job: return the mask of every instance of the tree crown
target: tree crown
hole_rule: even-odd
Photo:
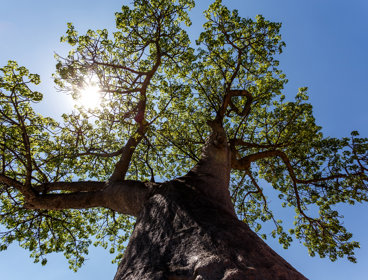
[[[22,247],[29,249],[36,261],[46,262],[45,253],[63,251],[74,269],[82,264],[93,236],[94,244],[110,248],[110,252],[122,252],[132,227],[132,219],[115,211],[104,208],[41,210],[28,209],[27,203],[43,195],[53,194],[58,195],[101,190],[101,184],[90,182],[86,190],[81,182],[96,180],[101,182],[169,180],[185,174],[201,157],[201,150],[215,123],[223,127],[232,156],[231,163],[232,170],[230,190],[237,215],[258,232],[262,223],[271,219],[276,227],[270,234],[287,248],[294,237],[303,241],[311,255],[327,256],[332,260],[345,256],[355,262],[354,249],[359,246],[342,224],[341,217],[334,207],[339,204],[367,201],[367,138],[361,138],[356,131],[349,137],[340,139],[324,137],[312,114],[312,106],[308,101],[307,88],[300,88],[293,101],[283,96],[282,91],[287,80],[279,68],[277,59],[284,46],[280,33],[281,24],[268,21],[260,15],[255,20],[242,18],[236,10],[230,11],[217,0],[205,11],[206,21],[194,47],[185,29],[191,24],[188,12],[195,4],[190,0],[165,0],[157,1],[135,0],[132,7],[123,6],[121,11],[115,14],[117,31],[110,33],[106,30],[88,30],[85,35],[79,35],[73,25],[69,23],[66,35],[60,39],[74,47],[66,57],[57,56],[55,82],[61,90],[68,92],[77,100],[81,88],[96,83],[102,96],[99,107],[93,108],[78,106],[71,114],[64,114],[62,123],[35,113],[31,105],[41,101],[43,95],[33,89],[40,81],[39,77],[12,61],[0,69],[0,175],[1,207],[0,222],[7,229],[1,234],[3,251],[13,241],[19,241]],[[268,206],[262,185],[265,180],[277,191],[284,207],[294,208],[296,213],[294,227],[286,231]]]

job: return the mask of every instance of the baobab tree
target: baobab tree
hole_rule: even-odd
[[[6,229],[2,234],[1,250],[5,250],[12,241],[19,241],[21,246],[31,251],[34,259],[45,264],[47,253],[63,251],[73,267],[81,266],[92,242],[118,253],[119,267],[114,279],[306,279],[263,242],[257,234],[263,221],[272,221],[276,227],[272,233],[287,248],[293,237],[303,241],[310,253],[334,260],[341,256],[355,262],[354,250],[358,245],[342,224],[340,215],[334,208],[335,204],[367,201],[367,139],[352,131],[351,137],[339,139],[324,137],[313,116],[306,89],[301,87],[292,102],[281,93],[287,80],[279,68],[278,56],[284,46],[280,34],[280,24],[271,22],[259,15],[255,20],[241,18],[236,10],[230,11],[217,0],[205,12],[207,20],[194,48],[184,29],[191,25],[187,11],[195,5],[192,0],[135,0],[132,7],[124,6],[116,16],[117,31],[110,34],[107,30],[87,31],[86,35],[79,35],[71,23],[63,40],[73,47],[66,57],[57,57],[55,84],[78,100],[86,89],[98,89],[101,98],[97,107],[79,106],[71,114],[64,114],[62,123],[36,113],[31,106],[41,100],[43,95],[34,89],[41,79],[13,61],[0,69],[0,175],[1,207],[0,222]],[[261,180],[268,182],[279,194],[284,206],[294,208],[296,213],[294,227],[287,232],[275,217],[263,192]]]

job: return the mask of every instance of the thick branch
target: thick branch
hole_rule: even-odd
[[[148,182],[142,183],[144,182],[130,180],[126,180],[126,181],[114,183],[109,185],[104,191],[106,207],[116,211],[122,214],[132,215],[137,217],[141,210],[147,198],[151,188],[158,186],[157,183]]]
[[[52,210],[75,209],[83,209],[95,207],[105,207],[106,205],[105,198],[102,191],[94,191],[90,192],[79,192],[64,194],[52,194],[40,195],[30,200],[25,202],[25,207],[29,209],[43,209]]]
[[[21,183],[4,175],[0,175],[0,184],[14,187],[24,195],[25,203],[25,207],[29,209],[61,210],[68,209],[84,209],[96,207],[102,207],[109,208],[122,214],[137,216],[142,208],[150,189],[158,184],[149,182],[145,183],[129,180],[117,183],[110,183],[90,181],[78,182],[57,182],[39,185],[31,189],[28,188]],[[73,193],[41,194],[37,194],[36,191],[43,192],[53,190],[71,191]]]
[[[85,181],[81,182],[57,182],[42,184],[34,187],[37,191],[41,192],[56,191],[56,190],[65,191],[75,192],[98,191],[103,189],[106,187],[106,183],[104,182],[88,181]]]
[[[116,182],[123,181],[127,172],[133,155],[136,148],[140,142],[143,138],[145,131],[145,126],[140,126],[137,130],[135,134],[131,136],[124,147],[120,158],[118,162],[116,163],[115,168],[110,178],[109,177],[109,182]]]
[[[25,207],[29,209],[43,209],[52,210],[75,209],[84,209],[98,207],[108,208],[123,214],[137,216],[142,208],[151,187],[158,184],[148,183],[143,183],[139,181],[126,181],[118,183],[114,183],[106,185],[104,182],[90,182],[61,182],[48,184],[52,189],[75,190],[81,189],[81,191],[71,193],[55,194],[44,194],[38,195],[30,199],[26,199]]]

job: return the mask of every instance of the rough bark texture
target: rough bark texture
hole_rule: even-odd
[[[242,222],[233,215],[212,201],[205,198],[202,192],[197,191],[194,180],[177,179],[153,188],[139,216],[132,236],[124,257],[120,264],[114,280],[156,280],[210,280],[281,279],[306,279],[289,264],[279,256]]]

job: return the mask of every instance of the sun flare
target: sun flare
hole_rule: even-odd
[[[79,93],[79,97],[77,100],[78,105],[80,105],[86,108],[93,109],[99,106],[101,102],[101,96],[100,89],[98,86],[94,85],[87,85],[87,86],[80,90]]]

